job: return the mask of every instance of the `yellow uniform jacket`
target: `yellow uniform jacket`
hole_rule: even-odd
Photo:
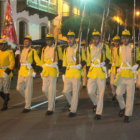
[[[92,43],[87,49],[87,67],[89,67],[89,69],[87,77],[92,79],[96,79],[96,78],[100,79],[104,79],[106,78],[106,74],[104,70],[103,70],[101,66],[100,68],[101,58],[102,55],[101,51],[104,50],[103,53],[103,62],[105,62],[109,63],[111,59],[110,49],[109,49],[108,45],[102,44],[101,42],[96,46],[95,47]],[[100,67],[97,67],[98,66]]]
[[[61,48],[57,49],[59,50],[55,52],[54,49],[55,51],[55,46],[53,45],[52,47],[46,46],[46,47],[42,49],[41,59],[41,63],[43,67],[43,70],[41,74],[43,77],[47,77],[49,75],[52,77],[57,77],[58,69],[57,65],[58,61],[58,52],[60,52],[59,59],[62,59],[62,55]],[[54,59],[54,57],[55,58],[55,62]],[[55,57],[54,56],[55,54]]]
[[[10,70],[10,74],[9,72],[8,75],[8,77],[12,77],[13,75],[12,71],[11,70],[13,70],[15,64],[15,60],[13,51],[12,50],[8,50],[2,51],[0,49],[0,78],[3,77],[4,72],[8,69]]]
[[[70,46],[65,49],[63,55],[63,67],[64,67],[66,68],[65,75],[66,78],[74,78],[79,79],[81,76],[81,69],[73,68],[70,67],[77,65],[76,64],[76,53],[78,48],[79,47],[75,45],[77,44],[73,45],[71,48]],[[84,47],[83,49],[82,47],[80,55],[79,64],[85,65],[86,61],[86,56],[84,51]]]
[[[132,62],[133,64],[134,57],[132,51],[133,51],[133,47],[130,43],[128,46],[122,45],[120,46],[119,53],[119,62],[120,70],[119,75],[120,77],[129,78],[133,78],[134,76],[134,74],[132,70],[133,69],[129,69],[130,66],[130,68],[133,66]],[[137,52],[136,53],[136,57],[137,55],[136,62],[138,58]]]
[[[31,66],[34,60],[37,66],[41,66],[41,62],[36,50],[31,48],[24,48],[21,53],[20,58],[20,68],[18,74],[21,76],[26,77],[31,76],[34,71],[32,66]]]

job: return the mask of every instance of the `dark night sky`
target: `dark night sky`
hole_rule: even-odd
[[[110,1],[120,6],[122,5],[126,5],[132,7],[133,7],[134,1],[135,0],[112,0]],[[140,0],[136,0],[136,7],[140,9]]]

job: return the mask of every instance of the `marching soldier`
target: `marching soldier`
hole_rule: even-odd
[[[128,30],[124,30],[122,33],[122,45],[120,46],[119,53],[120,68],[119,69],[116,77],[117,79],[117,89],[116,91],[117,99],[119,103],[120,109],[119,116],[122,117],[124,116],[124,122],[129,122],[130,120],[130,116],[132,115],[133,109],[134,98],[135,88],[135,78],[136,70],[138,67],[138,65],[134,65],[135,63],[133,59],[133,47],[130,43],[130,32]],[[123,97],[123,93],[124,95],[126,90],[126,104]]]
[[[67,100],[70,106],[69,111],[70,109],[69,117],[75,117],[76,115],[78,103],[79,92],[81,80],[81,70],[82,66],[86,64],[86,59],[85,54],[83,50],[81,50],[79,62],[79,64],[76,63],[77,57],[76,59],[76,54],[78,50],[78,47],[75,42],[75,33],[73,32],[68,32],[67,37],[68,47],[64,50],[63,59],[63,72],[65,73],[65,77],[63,74],[64,85],[64,89],[63,92],[66,97]]]
[[[48,99],[48,112],[47,110],[46,114],[49,115],[53,114],[55,107],[56,88],[56,83],[59,72],[58,65],[58,60],[61,60],[62,57],[61,56],[62,52],[61,52],[60,48],[56,48],[55,50],[54,38],[53,34],[47,34],[46,37],[47,40],[46,41],[47,46],[42,50],[41,59],[43,70],[41,74],[42,79],[43,81],[42,90],[45,94]]]
[[[35,77],[36,73],[34,72],[33,65],[34,61],[36,64],[36,65],[41,66],[41,62],[36,50],[31,48],[32,40],[31,36],[27,35],[24,39],[24,47],[21,53],[20,58],[20,68],[18,74],[17,89],[24,98],[25,96],[25,107],[22,112],[25,113],[30,112],[31,108],[31,104],[33,85],[33,77]]]
[[[116,72],[117,74],[116,70],[118,69],[119,65],[119,52],[120,38],[117,34],[113,39],[113,46],[111,48],[111,57],[112,55],[111,59],[111,63],[110,78],[110,83],[112,91],[112,96],[113,94],[112,100],[115,101],[116,99],[116,87],[114,85],[114,80],[116,76]]]
[[[0,39],[0,95],[4,101],[3,106],[1,110],[3,111],[8,109],[8,101],[10,100],[9,93],[11,81],[11,78],[13,75],[12,71],[14,67],[15,63],[14,54],[12,50],[8,49],[8,44],[6,40],[4,39]]]
[[[99,32],[98,31],[94,31],[92,34],[92,40],[91,44],[87,49],[87,67],[89,68],[87,78],[88,76],[88,80],[87,87],[89,96],[93,104],[93,112],[96,112],[95,119],[100,120],[98,119],[102,119],[101,118],[103,107],[103,100],[106,83],[107,74],[107,70],[106,67],[109,63],[111,59],[111,56],[110,51],[108,45],[103,44],[100,39],[101,36]]]

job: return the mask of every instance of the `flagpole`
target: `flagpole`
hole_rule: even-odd
[[[136,8],[136,0],[134,0],[134,7],[133,20],[133,39],[134,43],[133,41],[134,45],[134,64],[136,60],[136,54],[135,41],[135,22]]]
[[[77,53],[76,58],[76,63],[79,64],[80,56],[80,48],[82,37],[82,26],[84,18],[86,5],[86,2],[84,2],[84,8],[82,14],[80,26],[78,37],[79,40],[78,45]]]

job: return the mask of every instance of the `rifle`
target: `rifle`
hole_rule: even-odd
[[[134,60],[133,64],[135,64],[136,60],[136,53],[135,40],[135,21],[136,7],[136,0],[134,0],[134,7],[133,20],[133,39],[134,43],[133,41],[134,46],[133,51],[134,49],[134,59],[133,62]]]
[[[90,30],[90,19],[89,22],[88,26],[86,39],[85,49],[85,51],[88,45],[88,38]]]
[[[85,12],[86,3],[84,3],[84,8],[82,14],[80,26],[78,38],[79,38],[78,47],[76,54],[76,64],[79,64],[80,56],[80,49],[82,36],[82,28],[83,20]]]
[[[105,14],[105,7],[104,10],[102,18],[101,31],[101,40],[103,40],[103,36],[104,28]]]
[[[140,31],[139,29],[138,40],[138,46],[140,52]]]
[[[61,21],[62,17],[62,15],[60,15],[60,20],[59,21],[57,34],[55,42],[54,55],[53,62],[55,62],[55,57],[57,52],[57,48],[58,38],[60,30]],[[59,55],[58,53],[57,55]]]
[[[110,7],[110,0],[108,0],[107,10],[106,15],[104,21],[104,25],[103,29],[104,27],[103,32],[103,37],[105,40],[106,32],[106,25],[107,19],[109,15]]]
[[[109,15],[110,8],[109,10],[110,6],[110,0],[108,0],[107,10],[106,15],[106,18],[105,16],[105,12],[106,10],[104,9],[102,21],[101,30],[101,42],[103,42],[103,46],[101,52],[101,62],[103,62],[103,54],[105,50],[105,59],[106,57],[106,50],[105,45],[103,41],[103,37],[105,40],[105,35],[106,29],[105,31],[106,27],[106,22]]]

